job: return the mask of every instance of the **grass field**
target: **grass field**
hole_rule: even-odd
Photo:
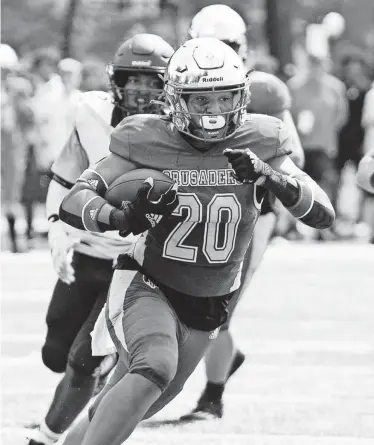
[[[203,385],[203,369],[201,365],[188,382],[182,394],[153,419],[142,424],[127,443],[131,445],[196,445],[367,445],[374,444],[374,246],[359,244],[282,244],[271,245],[249,292],[239,307],[232,327],[238,344],[248,357],[245,363],[228,385],[225,395],[225,415],[222,420],[180,426],[162,421],[176,418],[193,406]],[[40,420],[45,412],[59,377],[43,367],[39,353],[45,331],[44,317],[55,278],[47,250],[15,255],[2,252],[2,445],[26,445],[23,428],[25,424]]]

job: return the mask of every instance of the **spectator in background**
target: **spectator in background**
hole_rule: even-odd
[[[336,187],[336,175],[335,164],[338,148],[338,135],[347,118],[347,104],[345,86],[339,79],[327,73],[326,65],[327,60],[314,56],[308,55],[308,65],[306,71],[295,76],[288,81],[288,85],[292,98],[291,112],[296,123],[302,145],[305,152],[305,165],[304,170],[323,188],[330,198],[334,195],[334,191]]]
[[[16,222],[19,215],[19,205],[22,188],[25,178],[25,170],[27,154],[27,149],[34,124],[34,115],[31,103],[33,88],[31,82],[19,74],[20,67],[17,54],[9,45],[1,44],[0,49],[1,73],[1,185],[1,200],[3,211],[8,223],[8,232],[11,251],[20,252],[20,248],[16,230]]]
[[[22,200],[26,214],[27,230],[26,234],[29,241],[33,236],[33,230],[34,208],[36,203],[45,201],[48,186],[47,171],[50,161],[50,155],[48,154],[50,142],[53,138],[53,133],[50,129],[50,116],[53,105],[53,92],[58,81],[57,70],[57,64],[59,60],[59,52],[53,48],[41,48],[29,55],[29,74],[34,87],[34,94],[32,100],[32,104],[35,115],[35,130],[32,141],[28,148],[25,186],[22,195]]]
[[[109,85],[108,81],[108,77],[106,73],[106,64],[99,60],[91,58],[87,60],[83,61],[82,68],[82,76],[80,88],[82,92],[91,91],[108,91]]]
[[[36,51],[31,55],[31,64],[30,71],[35,90],[33,100],[36,122],[36,129],[33,142],[30,146],[26,173],[28,180],[23,195],[23,201],[26,209],[27,229],[27,235],[30,240],[33,236],[33,227],[34,207],[37,202],[44,204],[49,183],[49,168],[61,150],[73,127],[74,109],[81,93],[78,89],[81,81],[81,62],[70,58],[60,60],[58,51],[53,48],[44,48]]]
[[[346,87],[346,95],[349,107],[348,112],[348,118],[345,124],[341,129],[339,136],[338,153],[336,165],[337,169],[338,177],[337,185],[333,201],[336,204],[340,187],[339,186],[343,169],[349,161],[354,164],[356,170],[363,153],[364,129],[362,124],[363,120],[363,111],[365,96],[370,87],[370,79],[371,71],[369,65],[361,54],[357,53],[348,54],[341,59],[341,79],[344,83]],[[361,219],[362,215],[364,196],[360,195],[360,208],[356,219]]]
[[[368,225],[370,229],[370,240],[371,244],[374,244],[374,183],[372,179],[374,172],[374,83],[373,83],[370,90],[366,93],[362,115],[362,126],[364,130],[363,152],[364,156],[359,164],[357,175],[358,184],[363,188],[365,197],[363,207],[363,219]]]

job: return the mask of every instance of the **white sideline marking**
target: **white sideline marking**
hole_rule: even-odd
[[[177,432],[168,432],[164,427],[161,431],[152,430],[144,431],[135,431],[131,436],[128,443],[133,443],[133,440],[160,440],[163,444],[167,444],[168,439],[176,440],[183,445],[183,440],[193,440],[193,443],[202,443],[202,438],[209,440],[215,440],[219,444],[228,444],[231,439],[232,441],[243,440],[243,444],[258,445],[372,445],[372,438],[363,438],[348,436],[330,436],[294,435],[249,434],[241,433],[224,433],[184,432],[182,428]],[[31,432],[25,428],[2,427],[2,432],[3,436],[17,436],[25,438]]]

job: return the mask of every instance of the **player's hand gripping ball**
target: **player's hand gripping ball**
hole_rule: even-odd
[[[149,169],[138,169],[124,174],[119,177],[108,187],[105,198],[108,202],[118,208],[111,213],[111,222],[119,231],[121,236],[126,236],[130,233],[136,235],[156,226],[160,220],[160,216],[170,215],[178,205],[177,184],[170,178],[166,175],[158,171]]]
[[[226,149],[222,152],[228,159],[232,167],[235,172],[234,176],[237,181],[244,183],[253,183],[257,181],[261,176],[267,176],[269,173],[270,166],[266,163],[259,159],[257,155],[247,148],[248,149]]]

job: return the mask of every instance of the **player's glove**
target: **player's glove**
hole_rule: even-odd
[[[265,177],[271,174],[272,170],[270,166],[265,162],[258,158],[251,150],[247,148],[248,149],[226,149],[222,152],[228,159],[232,167],[235,172],[233,175],[235,179],[243,183],[253,183],[257,181],[260,177]]]
[[[177,184],[172,185],[157,201],[152,201],[150,197],[154,182],[153,178],[147,178],[140,188],[134,201],[125,205],[122,210],[115,209],[111,211],[110,222],[118,231],[121,236],[126,236],[130,233],[137,235],[155,226],[161,220],[160,215],[170,215],[178,205]]]
[[[66,233],[62,224],[59,220],[51,224],[48,234],[48,239],[51,252],[53,266],[60,280],[68,284],[75,282],[75,272],[72,263],[72,256],[74,248],[79,242],[79,239],[70,236]]]

